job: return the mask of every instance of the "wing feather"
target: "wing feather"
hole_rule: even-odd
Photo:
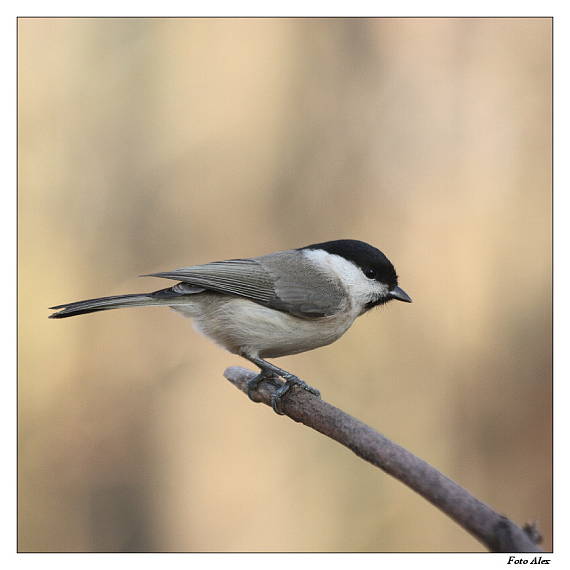
[[[333,315],[343,307],[345,297],[340,282],[332,275],[316,271],[305,257],[295,250],[289,250],[255,258],[221,261],[164,272],[149,274],[151,276],[176,280],[209,290],[243,297],[271,308],[304,318],[316,318]]]
[[[268,304],[274,295],[273,280],[266,270],[257,262],[252,259],[237,259],[210,263],[196,266],[180,268],[172,271],[155,273],[148,275],[176,280],[215,291],[245,297],[264,304]]]

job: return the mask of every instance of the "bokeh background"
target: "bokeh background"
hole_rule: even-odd
[[[112,311],[60,321],[47,320],[49,306],[85,298],[158,289],[165,282],[136,275],[221,259],[252,256],[345,236],[365,240],[381,248],[396,265],[402,287],[415,299],[412,305],[394,303],[365,315],[336,345],[276,361],[321,389],[324,397],[419,455],[518,524],[537,519],[547,548],[551,546],[551,20],[538,19],[21,19],[19,32],[19,549],[34,551],[483,551],[481,545],[423,499],[328,439],[252,403],[221,377],[226,366],[245,364],[194,332],[190,322],[163,308]]]

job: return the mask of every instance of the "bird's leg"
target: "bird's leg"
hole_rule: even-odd
[[[256,385],[269,374],[271,376],[278,376],[284,379],[285,383],[280,387],[276,391],[272,396],[271,403],[273,410],[280,415],[284,415],[280,409],[279,405],[282,398],[290,389],[294,384],[320,398],[320,392],[303,381],[296,376],[260,358],[242,355],[247,359],[258,366],[261,370],[260,374],[250,381]],[[250,388],[248,382],[248,394]]]

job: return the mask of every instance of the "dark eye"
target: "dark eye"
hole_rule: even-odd
[[[374,279],[376,277],[376,273],[374,269],[370,268],[366,268],[364,272],[365,276],[370,279]]]

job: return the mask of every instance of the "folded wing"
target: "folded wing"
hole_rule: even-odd
[[[307,260],[296,251],[286,251],[256,258],[221,261],[163,272],[148,275],[176,280],[213,291],[243,297],[263,305],[303,318],[316,318],[333,315],[341,309],[343,301],[341,285],[329,276],[315,272],[308,264]]]

